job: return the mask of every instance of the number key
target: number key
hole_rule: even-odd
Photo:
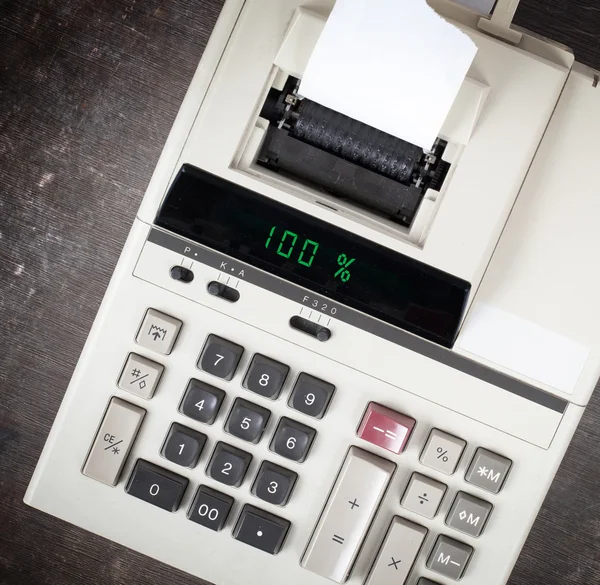
[[[270,416],[270,411],[245,400],[238,398],[234,403],[225,427],[226,432],[246,441],[257,443],[259,442]]]
[[[212,334],[208,337],[198,362],[198,367],[203,370],[213,375],[228,381],[232,379],[234,375],[244,350],[244,347]]]
[[[252,458],[250,454],[225,443],[219,442],[214,451],[207,469],[207,474],[215,480],[230,486],[238,487],[243,481]]]
[[[289,367],[286,365],[259,354],[255,354],[249,367],[243,383],[244,387],[262,396],[273,399],[276,399],[279,395],[289,371]]]
[[[298,377],[291,394],[288,402],[289,406],[298,411],[318,419],[322,418],[331,400],[335,387],[331,384],[305,373],[301,373]]]
[[[177,510],[189,482],[186,478],[141,459],[138,459],[125,488],[126,493],[166,510],[172,512]]]
[[[220,531],[224,526],[234,502],[232,497],[205,486],[200,486],[188,511],[187,518],[214,531]]]
[[[161,452],[162,456],[170,461],[179,465],[191,468],[195,467],[205,444],[207,439],[206,435],[193,430],[177,423],[173,423],[169,431]]]
[[[250,505],[246,504],[243,509],[233,530],[233,537],[239,541],[273,555],[279,553],[291,525],[289,521],[254,507]]]
[[[269,462],[264,461],[260,468],[252,488],[252,493],[261,499],[272,504],[284,506],[288,501],[298,476],[293,472]]]
[[[316,430],[285,417],[280,421],[270,446],[271,450],[282,456],[297,462],[303,462],[306,458],[308,452],[316,434]]]
[[[188,384],[187,388],[179,408],[179,412],[195,420],[209,425],[213,423],[217,416],[225,395],[224,391],[193,378]]]

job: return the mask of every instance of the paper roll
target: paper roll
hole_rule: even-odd
[[[478,49],[467,35],[441,17],[423,0],[337,0],[335,5],[310,59],[302,80],[299,92],[302,96],[425,149],[431,148],[448,114]]]

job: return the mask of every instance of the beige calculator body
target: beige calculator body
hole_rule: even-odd
[[[571,169],[592,167],[597,157],[600,98],[591,73],[578,65],[565,49],[526,35],[517,47],[480,32],[473,13],[440,1],[438,8],[471,35],[480,48],[451,121],[443,129],[451,171],[439,192],[426,194],[411,225],[402,227],[256,163],[269,125],[259,114],[269,90],[300,74],[333,3],[329,0],[228,0],[179,114],[133,226],[26,495],[26,503],[215,584],[228,585],[351,583],[425,585],[503,585],[508,578],[600,373],[598,271],[593,269],[600,246],[600,204],[592,186]],[[410,285],[394,288],[399,299],[408,294],[412,309],[393,322],[384,318],[389,282],[376,271],[385,263],[432,283],[432,294],[419,305]],[[361,310],[357,296],[377,298],[378,307]],[[215,215],[200,237],[202,213],[210,207]],[[246,228],[261,238],[237,237]],[[455,300],[442,307],[443,290]],[[309,271],[330,271],[319,281]],[[318,264],[329,253],[330,266]]]

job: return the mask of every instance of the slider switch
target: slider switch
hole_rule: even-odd
[[[208,293],[212,295],[233,303],[238,301],[240,297],[240,293],[235,289],[224,284],[216,281],[211,281],[208,285],[207,289]]]
[[[331,330],[314,322],[299,316],[295,316],[290,319],[290,325],[291,327],[314,337],[319,341],[324,342],[330,339],[332,334]]]
[[[194,274],[191,270],[179,265],[174,265],[170,270],[170,275],[173,279],[181,282],[188,283],[192,282],[194,278]]]

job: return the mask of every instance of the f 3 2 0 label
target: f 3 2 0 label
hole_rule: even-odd
[[[303,297],[302,304],[311,308],[312,309],[332,316],[336,314],[338,309],[336,306],[327,302],[307,296]]]

